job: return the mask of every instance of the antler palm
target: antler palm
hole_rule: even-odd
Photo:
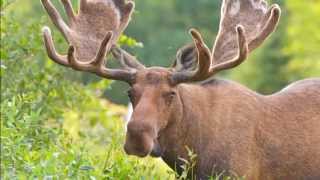
[[[106,68],[104,59],[111,46],[115,44],[118,38],[128,24],[131,15],[134,8],[134,3],[130,1],[127,3],[123,0],[80,0],[80,9],[78,14],[74,13],[70,0],[60,0],[63,4],[69,20],[69,24],[66,24],[59,13],[53,5],[50,0],[40,0],[48,13],[52,21],[62,34],[70,45],[68,52],[68,55],[60,55],[55,49],[50,30],[47,26],[44,29],[44,38],[45,44],[49,57],[54,61],[62,65],[81,71],[86,71],[94,73],[101,77],[130,82],[132,77],[132,72],[120,69],[110,69]]]

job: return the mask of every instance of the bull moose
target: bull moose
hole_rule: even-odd
[[[184,46],[178,50],[174,64],[170,68],[154,67],[145,67],[135,57],[116,45],[118,38],[128,25],[135,5],[133,1],[117,0],[80,0],[79,12],[75,14],[69,0],[61,0],[69,20],[67,25],[50,0],[40,0],[52,21],[70,45],[67,55],[60,55],[55,49],[49,27],[43,29],[44,42],[48,55],[54,62],[79,71],[87,71],[108,79],[123,81],[129,84],[131,88],[128,92],[129,97],[133,105],[133,114],[127,126],[126,141],[124,147],[126,154],[142,157],[150,156],[160,157],[173,169],[181,173],[182,158],[188,159],[187,147],[197,155],[196,164],[190,178],[205,179],[212,175],[224,172],[228,175],[234,175],[243,176],[247,179],[263,179],[267,180],[280,179],[286,180],[303,179],[320,179],[320,78],[309,79],[296,82],[277,93],[270,95],[261,95],[235,82],[215,78],[214,75],[221,71],[231,69],[241,64],[253,50],[260,46],[275,29],[278,23],[281,12],[280,7],[275,4],[270,6],[263,0],[222,0],[220,28],[212,50],[207,47],[198,31],[194,29],[189,30],[194,42]],[[110,53],[121,63],[122,67],[118,69],[111,69],[106,67],[105,56]]]

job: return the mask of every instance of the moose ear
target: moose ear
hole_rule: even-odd
[[[172,66],[173,69],[178,72],[185,71],[191,71],[196,69],[197,67],[197,51],[195,46],[194,43],[189,43],[191,44],[188,44],[179,49],[176,55],[176,58],[173,65]]]

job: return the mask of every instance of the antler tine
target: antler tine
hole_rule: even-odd
[[[238,55],[234,58],[225,62],[218,64],[212,67],[211,67],[210,71],[207,75],[208,78],[217,72],[235,67],[239,65],[247,58],[249,50],[248,48],[248,44],[245,35],[245,31],[243,26],[239,25],[236,28],[238,40]]]
[[[111,31],[107,32],[107,33],[105,37],[101,43],[100,47],[96,56],[92,61],[92,64],[101,65],[99,66],[104,65],[102,66],[106,65],[104,63],[104,59],[106,55],[110,48],[110,43],[109,43],[111,40],[113,36],[113,32]]]
[[[198,66],[197,70],[192,72],[184,71],[175,73],[173,77],[174,82],[177,83],[192,81],[199,81],[204,80],[218,72],[227,69],[235,67],[241,64],[247,57],[249,51],[247,41],[245,37],[245,32],[243,26],[239,25],[236,28],[238,39],[238,55],[234,58],[225,62],[215,65],[211,67],[212,61],[210,50],[208,48],[205,44],[199,32],[193,29],[190,32],[194,40],[197,49],[198,57]]]
[[[54,61],[59,64],[64,66],[68,66],[68,64],[67,57],[65,55],[61,55],[56,51],[52,38],[51,32],[49,28],[48,27],[44,27],[43,30],[43,36],[46,49],[48,56]]]
[[[52,21],[55,25],[60,31],[66,39],[68,39],[68,35],[70,30],[69,29],[68,25],[66,24],[59,13],[53,5],[50,0],[41,0],[41,1],[43,5],[50,17]]]
[[[64,6],[66,13],[69,18],[69,20],[73,23],[75,20],[75,16],[73,8],[71,3],[70,0],[61,0]]]
[[[83,62],[76,60],[75,56],[74,55],[75,50],[74,46],[70,45],[68,52],[68,59],[69,67],[70,65],[73,69],[81,71],[87,71],[95,73],[95,72],[100,70],[102,65],[103,67],[104,65],[104,58],[106,54],[107,50],[108,46],[107,48],[108,43],[112,36],[112,32],[108,32],[107,34],[101,43],[100,47],[96,56],[95,57],[95,58],[88,62]]]
[[[90,63],[92,65],[100,65],[100,66],[104,65],[103,61],[105,57],[109,47],[108,46],[110,39],[112,39],[112,35],[113,33],[111,31],[107,33],[105,37],[101,43],[99,50],[95,58],[88,62],[89,63],[77,61],[74,56],[74,47],[70,45],[68,52],[68,57],[58,54],[54,46],[50,29],[48,27],[44,27],[43,29],[43,33],[45,45],[48,55],[50,58],[59,64],[66,66],[70,66],[70,64],[74,68],[78,70],[87,70],[93,68],[90,66],[89,68]]]
[[[125,61],[124,56],[122,53],[120,56],[120,60],[119,58],[121,66],[128,70],[132,70],[132,68],[128,65],[127,65]]]
[[[130,1],[125,4],[123,10],[124,8],[124,13],[122,17],[121,16],[121,20],[120,29],[124,29],[128,24],[130,21],[131,16],[135,7],[135,3],[132,1]]]
[[[110,43],[109,43],[112,38],[113,34],[112,31],[108,32],[104,39],[101,43],[100,47],[96,56],[94,59],[88,62],[83,62],[76,60],[75,55],[74,57],[75,52],[75,48],[72,45],[69,47],[67,59],[68,59],[68,66],[69,66],[74,69],[80,71],[85,71],[97,74],[99,76],[109,79],[125,81],[129,83],[131,83],[133,73],[128,71],[115,69],[109,69],[105,67],[105,62],[104,58],[109,48]]]
[[[81,65],[81,69],[76,69],[74,68],[75,70],[86,71],[93,73],[101,77],[114,80],[124,81],[130,84],[132,83],[134,75],[134,72],[130,72],[125,70],[116,69],[112,69],[106,68],[103,66],[95,66],[93,69],[93,66],[91,66]],[[69,57],[70,61],[74,61],[78,63],[74,58],[74,48],[70,48],[69,51]],[[71,66],[73,67],[75,66]]]
[[[193,77],[193,80],[198,81],[196,80],[200,80],[203,76],[209,72],[211,65],[211,54],[209,49],[206,45],[203,39],[198,31],[194,29],[191,29],[190,31],[190,35],[191,33],[195,45],[197,50],[197,54],[198,58],[197,57],[198,63],[198,67]]]
[[[200,34],[197,30],[191,28],[190,33],[192,36],[195,46],[197,50],[197,56],[198,65],[196,70],[194,71],[183,71],[174,73],[173,78],[172,76],[173,80],[174,83],[178,83],[190,81],[198,81],[203,79],[203,77],[206,77],[209,72],[211,65],[211,54],[209,49],[204,42],[204,41]]]
[[[114,57],[115,58],[119,60],[122,65],[122,66],[132,68],[130,69],[135,69],[140,70],[145,68],[145,66],[140,63],[136,58],[125,51],[119,47],[115,46],[114,45],[111,49],[111,52]]]
[[[251,51],[253,50],[262,44],[265,39],[275,30],[278,24],[280,18],[281,12],[279,5],[275,4],[273,4],[268,10],[267,14],[265,15],[269,16],[268,20],[266,24],[261,32],[254,40],[249,43],[249,50]]]

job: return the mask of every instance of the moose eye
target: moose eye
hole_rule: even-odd
[[[175,97],[176,93],[177,92],[172,91],[168,93],[168,96],[172,98]]]
[[[164,95],[165,101],[166,99],[167,104],[170,104],[176,95],[176,92],[172,91],[165,93]]]

